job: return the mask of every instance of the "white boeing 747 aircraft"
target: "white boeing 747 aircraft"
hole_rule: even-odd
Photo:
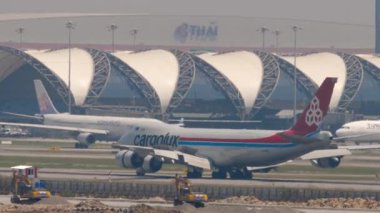
[[[330,146],[332,133],[319,130],[319,126],[327,113],[336,78],[326,78],[319,89],[294,126],[288,130],[281,131],[275,130],[251,130],[215,129],[185,128],[171,125],[155,120],[131,121],[131,125],[124,135],[114,147],[121,149],[116,155],[116,159],[119,165],[126,168],[135,168],[138,175],[143,175],[147,172],[153,173],[160,170],[163,162],[181,163],[188,166],[187,177],[200,178],[204,169],[212,170],[212,178],[227,178],[227,172],[232,179],[238,178],[249,179],[253,176],[251,170],[270,168],[296,158],[311,160],[313,165],[324,168],[334,168],[338,166],[343,156],[351,153],[348,149]]]
[[[277,130],[252,130],[218,129],[185,128],[178,125],[168,124],[155,119],[81,115],[72,115],[64,113],[58,113],[41,82],[36,79],[35,84],[39,106],[41,111],[43,124],[6,123],[0,121],[0,125],[17,126],[63,130],[77,132],[80,144],[87,145],[93,143],[97,137],[103,137],[109,140],[119,140],[113,147],[121,150],[116,153],[116,162],[123,167],[136,169],[137,176],[159,171],[164,162],[185,164],[188,168],[188,177],[197,178],[201,177],[204,169],[212,170],[212,178],[226,178],[228,173],[232,179],[251,179],[252,171],[272,168],[293,159],[300,158],[306,160],[311,160],[313,165],[324,168],[334,168],[338,166],[343,156],[351,153],[347,148],[330,147],[331,132],[319,131],[319,126],[327,112],[336,78],[326,78],[319,89],[294,126],[288,130],[281,131]]]
[[[34,116],[23,115],[12,113],[5,113],[17,116],[27,117],[31,117],[42,121],[42,124],[16,123],[0,122],[0,125],[11,126],[17,126],[33,128],[37,128],[69,131],[77,133],[77,139],[79,143],[76,144],[76,148],[86,148],[97,140],[118,141],[120,138],[130,126],[131,122],[136,122],[135,120],[127,117],[103,116],[81,115],[74,115],[66,113],[58,113],[45,88],[40,80],[35,80],[34,82],[37,99],[40,110],[40,115]],[[151,120],[151,119],[139,118],[138,121]]]

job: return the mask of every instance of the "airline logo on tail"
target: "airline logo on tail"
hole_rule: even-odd
[[[324,118],[328,111],[334,87],[336,82],[337,82],[337,78],[331,78],[327,77],[323,82],[312,99],[309,104],[305,109],[300,117],[295,124],[291,129],[298,135],[304,136],[313,132],[317,131]]]
[[[41,115],[42,114],[57,114],[58,112],[54,106],[45,88],[40,80],[34,80],[35,89],[37,97],[37,99]]]
[[[305,121],[308,126],[312,126],[314,124],[318,126],[319,126],[323,119],[323,113],[319,105],[320,102],[318,98],[316,97],[314,97],[311,101],[311,102],[306,114]]]
[[[39,109],[40,107],[40,112],[44,114],[48,113],[52,110],[49,109],[49,104],[46,96],[38,96],[37,99],[38,97]]]

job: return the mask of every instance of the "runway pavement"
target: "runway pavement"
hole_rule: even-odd
[[[99,200],[101,203],[106,205],[114,209],[123,209],[125,210],[134,206],[143,204],[148,205],[152,207],[160,207],[165,209],[180,210],[185,213],[190,212],[205,212],[209,213],[232,212],[256,212],[261,213],[276,212],[299,213],[367,213],[378,212],[377,210],[363,209],[351,209],[313,208],[298,207],[276,206],[266,206],[250,204],[241,204],[219,203],[213,202],[207,203],[205,208],[196,209],[187,205],[183,206],[174,207],[171,201],[167,201],[160,199],[144,199],[136,200],[126,199],[104,198],[99,199],[80,197],[68,197],[64,199],[66,199],[68,203],[66,208],[73,209],[73,206],[83,201]],[[14,207],[10,202],[10,195],[0,195],[0,203],[3,203],[0,207],[5,209],[7,205]],[[34,205],[20,205],[17,209],[25,211],[29,208],[32,209]],[[49,209],[49,205],[45,205],[44,210]],[[60,205],[61,210],[65,209],[64,205]],[[80,208],[77,210],[81,211]]]
[[[118,150],[112,149],[92,147],[88,149],[78,149],[64,147],[54,147],[55,149],[48,147],[29,146],[26,144],[19,145],[0,145],[0,158],[13,157],[18,156],[23,157],[38,158],[77,159],[79,164],[81,159],[86,159],[107,160],[113,164],[113,159],[115,158],[115,154]],[[168,179],[172,178],[175,174],[184,174],[184,170],[172,171],[160,171],[154,174],[149,174],[145,177],[135,177],[135,170],[117,169],[109,169],[105,170],[93,169],[72,169],[62,168],[58,169],[54,168],[41,168],[40,172],[43,177],[57,179],[65,177],[69,174],[71,179],[91,179],[119,181],[155,181]],[[325,183],[331,177],[331,182],[336,182],[339,177],[349,176],[349,181],[345,180],[339,182],[348,182],[352,184],[378,184],[378,180],[375,175],[351,174],[324,173],[320,175],[313,173],[309,173],[300,171],[299,175],[292,173],[280,172],[264,174],[256,174],[255,180],[261,182],[265,182],[265,180],[274,180],[275,182],[285,178],[291,181],[301,181],[318,182],[322,181],[316,176],[323,176]],[[341,166],[347,166],[363,168],[378,168],[380,164],[380,160],[379,151],[371,151],[370,155],[367,153],[360,152],[356,155],[347,156],[342,161]],[[313,168],[309,161],[295,161],[288,165],[295,166],[305,166],[308,168]],[[0,168],[0,175],[9,175],[9,168]],[[237,181],[225,180],[224,183],[229,184],[235,184],[242,181]],[[203,174],[207,182],[211,172],[207,171]],[[64,141],[68,143],[68,147],[74,142],[71,140],[57,140],[60,142]],[[37,140],[42,143],[52,141],[49,139],[43,140],[39,139]],[[36,141],[36,139],[23,139],[27,141]],[[214,180],[209,183],[218,182],[218,180]],[[109,145],[109,143],[100,143]]]
[[[380,191],[380,184],[374,173],[372,178],[368,178],[368,175],[354,174],[350,174],[350,180],[337,180],[342,174],[329,173],[317,174],[304,172],[300,171],[300,175],[292,173],[280,172],[264,174],[258,174],[251,180],[216,180],[210,178],[210,172],[204,172],[204,179],[192,179],[193,184],[198,185],[246,186],[270,187],[274,188],[279,187],[285,187],[294,188],[301,187],[334,190],[352,190],[375,191]],[[148,183],[167,184],[172,182],[175,174],[180,174],[184,175],[184,170],[174,171],[160,171],[154,174],[148,174],[143,177],[136,176],[134,170],[118,169],[78,169],[56,168],[40,168],[40,177],[43,179],[60,179],[83,180],[104,180],[110,182],[125,182]],[[76,149],[70,148],[74,141],[64,141],[68,146],[55,148],[20,145],[0,145],[0,159],[15,156],[35,158],[42,158],[40,157],[63,159],[67,158],[78,159],[83,159],[112,160],[115,156],[116,150],[105,148]],[[380,157],[377,150],[369,153],[360,152],[356,155],[348,156],[343,159],[342,165],[367,168],[378,168],[380,164]],[[338,210],[316,209],[303,209],[295,208],[299,211],[312,213],[327,212],[368,212],[365,210]],[[139,202],[119,200],[106,200],[106,204],[114,207],[133,205]],[[0,175],[10,177],[11,174],[9,168],[4,167],[0,168]],[[308,166],[312,167],[309,162],[303,161],[297,161],[290,164],[294,166]],[[70,202],[76,202],[81,198],[69,198]],[[323,176],[323,179],[317,178],[315,176]],[[34,141],[33,138],[27,140]],[[0,197],[0,202],[4,199]],[[45,141],[50,143],[50,140]]]

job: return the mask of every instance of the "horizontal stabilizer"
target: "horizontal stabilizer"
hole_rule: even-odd
[[[293,143],[300,144],[308,144],[321,141],[320,139],[304,137],[302,136],[293,135],[289,135],[285,133],[278,133],[278,135],[279,135],[283,138],[287,140],[289,140],[293,142]]]

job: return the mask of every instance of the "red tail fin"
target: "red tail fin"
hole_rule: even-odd
[[[314,96],[307,107],[306,107],[301,116],[297,121],[295,125],[290,129],[294,131],[299,135],[305,135],[309,133],[317,130],[323,119],[326,115],[328,110],[334,87],[335,83],[337,82],[337,78],[331,78],[327,77],[323,82]]]

